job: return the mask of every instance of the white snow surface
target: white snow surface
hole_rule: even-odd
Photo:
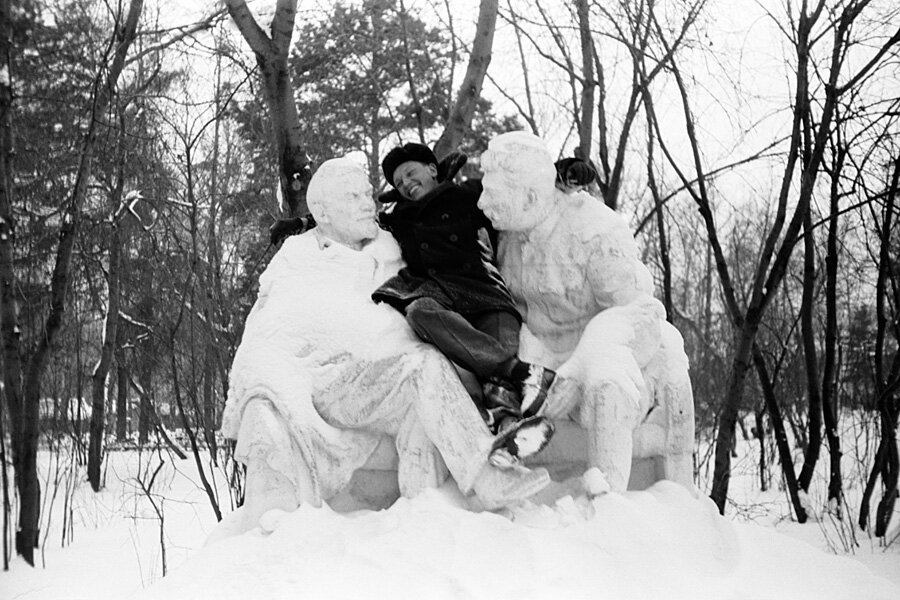
[[[853,528],[858,508],[860,470],[847,482],[848,514],[838,527],[827,519],[802,525],[790,521],[784,490],[757,491],[756,440],[742,441],[732,474],[727,517],[720,516],[706,494],[663,481],[643,492],[611,493],[602,475],[590,471],[580,484],[558,485],[553,499],[500,513],[467,511],[453,481],[412,499],[401,499],[388,510],[338,513],[327,507],[300,506],[295,512],[267,512],[260,528],[204,546],[216,522],[192,456],[180,461],[161,451],[108,451],[103,491],[94,495],[87,484],[84,469],[62,454],[40,453],[45,505],[37,569],[14,557],[10,572],[0,572],[0,600],[212,599],[216,600],[291,599],[581,599],[754,600],[789,598],[793,600],[900,600],[900,545],[896,513],[888,547]],[[205,457],[201,462],[228,519],[229,497],[225,474]],[[827,478],[820,473],[807,501],[814,510],[824,505],[821,492]],[[148,481],[159,463],[164,462],[152,491],[152,504],[137,480]],[[854,555],[836,555],[828,549],[841,551],[850,530],[859,543],[849,545]],[[846,465],[866,465],[852,450],[846,448]],[[708,488],[708,473],[701,473],[700,490]],[[62,537],[63,509],[70,535]],[[829,462],[823,455],[818,464],[823,471]]]
[[[664,481],[643,492],[605,493],[591,499],[583,494],[566,495],[546,505],[531,504],[503,514],[467,512],[452,483],[411,500],[401,499],[391,509],[340,514],[328,508],[301,507],[293,513],[272,512],[265,515],[264,527],[203,547],[215,521],[198,481],[194,460],[168,461],[158,481],[164,511],[169,575],[160,579],[159,519],[128,479],[111,474],[132,470],[136,452],[111,453],[107,489],[94,496],[83,483],[72,500],[78,525],[74,543],[60,550],[55,532],[45,548],[46,566],[32,569],[16,558],[10,572],[0,573],[0,599],[49,599],[295,599],[531,599],[549,598],[676,599],[900,599],[900,551],[895,544],[885,551],[863,537],[858,559],[825,552],[819,524],[776,523],[790,536],[765,525],[720,516],[709,498]],[[774,491],[768,497],[774,502],[784,494]]]
[[[325,510],[303,508],[281,519],[270,534],[254,533],[209,549],[140,598],[245,598],[249,597],[374,598],[510,598],[705,598],[716,599],[775,598],[899,598],[900,590],[848,559],[826,555],[798,541],[788,539],[758,526],[735,525],[719,517],[709,499],[696,500],[677,484],[661,483],[646,492],[604,495],[595,499],[565,497],[553,507],[533,507],[515,511],[513,520],[497,514],[465,512],[440,492],[399,503],[387,511],[347,517]]]

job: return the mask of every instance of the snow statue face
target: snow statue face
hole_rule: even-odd
[[[376,211],[371,185],[363,168],[351,159],[339,158],[326,161],[318,169],[310,181],[307,192],[307,200],[310,211],[324,234],[342,244],[354,247],[377,236],[378,227],[375,219]]]
[[[502,134],[492,139],[481,159],[481,165],[484,172],[483,189],[478,205],[498,230],[523,231],[532,229],[545,219],[553,208],[556,172],[552,158],[541,139],[529,133],[520,131]]]

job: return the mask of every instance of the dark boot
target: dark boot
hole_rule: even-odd
[[[522,415],[526,418],[540,414],[546,400],[548,392],[556,376],[556,372],[548,368],[519,360],[511,370],[509,380],[519,397]]]
[[[482,414],[492,433],[497,434],[511,423],[521,419],[520,398],[513,384],[508,381],[497,378],[492,378],[483,385],[482,404]]]
[[[493,444],[489,457],[490,464],[501,469],[513,467],[525,459],[536,454],[545,448],[555,432],[555,427],[552,421],[542,416],[534,416],[524,419],[507,421],[501,429]]]

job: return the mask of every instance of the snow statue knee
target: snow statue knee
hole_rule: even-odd
[[[379,460],[379,471],[393,475],[393,493],[371,478],[359,484],[358,500],[415,495],[452,475],[462,492],[476,495],[482,506],[493,508],[518,502],[550,482],[546,471],[524,469],[499,473],[486,462],[493,438],[450,363],[440,353],[417,338],[398,311],[372,301],[370,293],[402,267],[399,249],[392,237],[377,226],[373,192],[362,166],[344,158],[323,162],[308,185],[308,205],[318,225],[314,230],[288,238],[260,277],[259,296],[246,321],[244,333],[233,362],[222,428],[226,437],[237,440],[235,456],[248,467],[246,497],[233,531],[251,529],[272,509],[291,510],[301,503],[343,502],[355,473]]]
[[[636,244],[625,222],[607,206],[583,192],[566,195],[554,188],[555,168],[543,140],[524,132],[512,132],[495,137],[482,157],[484,191],[478,204],[500,232],[498,252],[501,271],[523,316],[520,350],[523,359],[557,369],[558,377],[549,394],[547,416],[573,418],[587,430],[587,464],[601,470],[613,490],[641,489],[662,478],[692,487],[693,400],[681,335],[665,320],[663,307],[652,295],[652,278],[639,259]]]

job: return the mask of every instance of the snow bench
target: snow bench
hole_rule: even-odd
[[[398,457],[392,437],[383,436],[375,451],[363,467],[356,470],[347,487],[338,495],[327,501],[332,508],[339,511],[347,511],[365,507],[378,509],[390,507],[400,496],[397,478]],[[526,461],[526,465],[544,467],[549,471],[554,481],[561,482],[572,477],[579,477],[587,470],[588,442],[587,431],[571,419],[556,420],[556,432],[549,444],[542,452]],[[636,433],[632,468],[628,486],[628,490],[643,490],[665,477],[664,458],[654,454],[642,440],[647,432],[646,426],[652,428],[662,426],[649,420],[644,425],[643,433]]]

